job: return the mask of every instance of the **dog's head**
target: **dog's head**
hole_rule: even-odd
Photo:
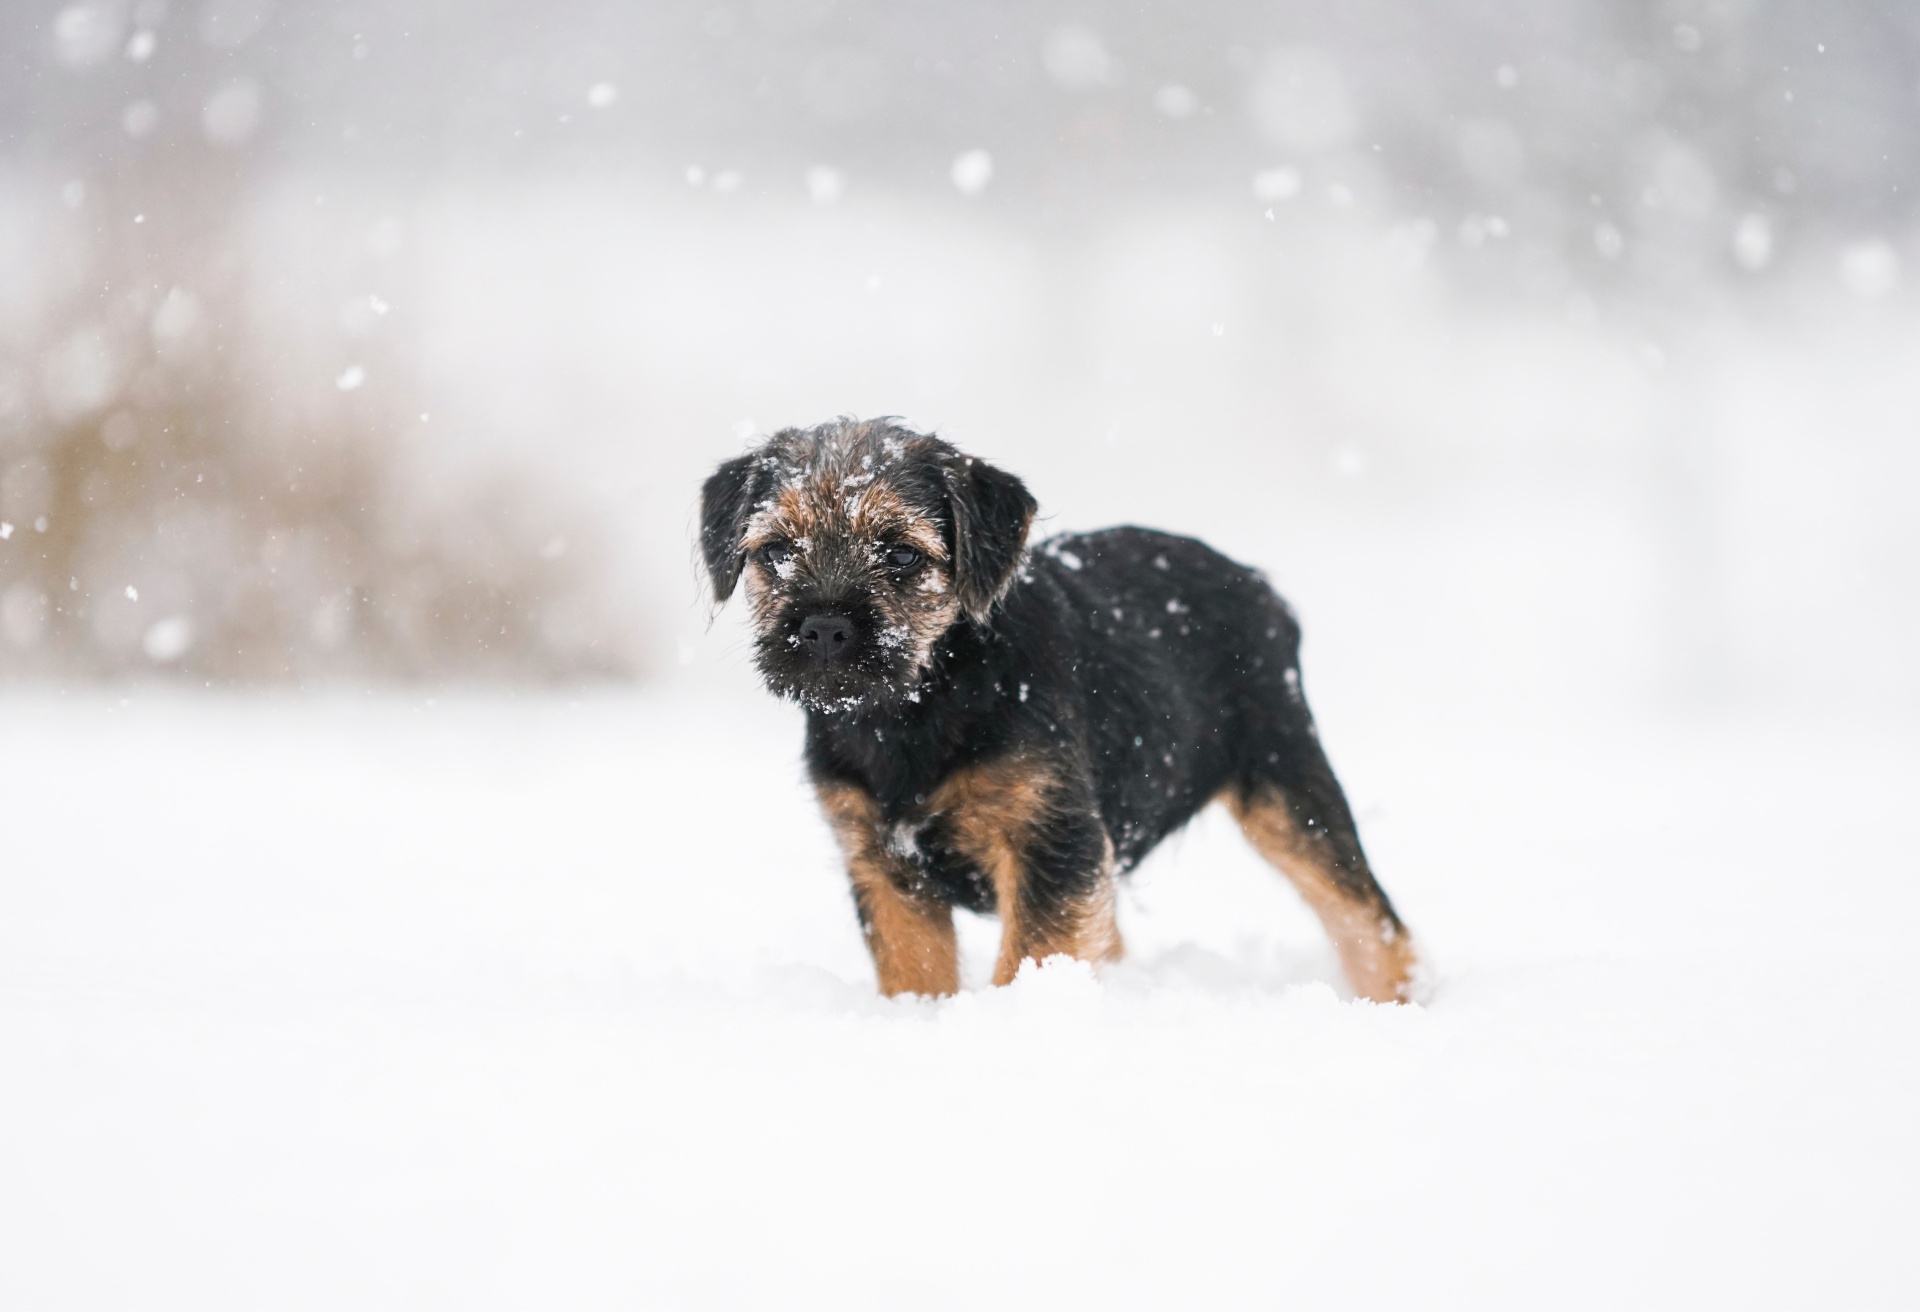
[[[1018,478],[887,420],[842,419],[809,429],[783,429],[757,449],[720,465],[703,488],[701,546],[716,600],[723,603],[744,579],[756,635],[755,660],[771,690],[818,710],[875,709],[917,698],[937,642],[955,623],[989,624],[994,607],[1013,582],[1036,503]]]

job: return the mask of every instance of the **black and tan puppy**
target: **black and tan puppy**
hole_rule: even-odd
[[[1383,1002],[1408,997],[1417,961],[1412,941],[1369,869],[1347,803],[1322,751],[1299,685],[1297,622],[1263,577],[1193,540],[1131,527],[1055,538],[1029,550],[1026,537],[1037,504],[1018,478],[889,421],[842,421],[785,431],[719,468],[703,487],[702,550],[718,602],[744,581],[752,611],[756,661],[770,689],[807,708],[807,766],[848,863],[856,906],[884,993],[949,994],[959,985],[952,907],[998,913],[1004,929],[994,982],[1011,981],[1023,960],[1063,953],[1096,963],[1120,957],[1114,881],[1216,797],[1229,807],[1256,848],[1291,880],[1327,928],[1357,994]]]

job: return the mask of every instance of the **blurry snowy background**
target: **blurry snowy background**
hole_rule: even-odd
[[[1912,1305],[1920,1059],[1910,1008],[1920,869],[1920,7],[1900,0],[1056,0],[380,0],[10,0],[0,18],[0,1306]],[[1212,816],[1138,872],[1121,910],[1133,958],[1096,982],[1066,967],[943,1003],[877,1002],[835,857],[798,773],[798,718],[754,686],[735,608],[713,619],[690,550],[698,480],[759,433],[840,413],[898,413],[1024,475],[1056,530],[1131,521],[1198,535],[1269,572],[1303,614],[1308,687],[1384,881],[1440,969],[1428,1008],[1350,1004],[1318,927]],[[975,980],[993,927],[962,925]]]
[[[1305,609],[1318,650],[1376,691],[1912,707],[1920,688],[1920,478],[1916,202],[1920,195],[1920,10],[1888,1],[1628,0],[1522,4],[877,5],[847,2],[277,5],[268,0],[35,0],[0,29],[0,516],[0,669],[50,675],[173,671],[194,679],[659,674],[711,654],[688,572],[687,527],[697,476],[755,431],[842,413],[898,413],[1020,470],[1061,528],[1128,519],[1198,532],[1269,568]]]

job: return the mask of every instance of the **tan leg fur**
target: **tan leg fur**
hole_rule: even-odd
[[[1300,828],[1283,796],[1269,788],[1247,799],[1230,789],[1221,796],[1254,847],[1288,878],[1320,920],[1336,948],[1355,993],[1381,1003],[1412,1000],[1419,957],[1410,934],[1368,898],[1344,883],[1326,839]]]
[[[958,955],[951,908],[932,900],[914,897],[904,890],[912,887],[911,871],[883,845],[878,805],[861,789],[838,784],[819,786],[818,795],[846,859],[861,922],[883,994],[950,995],[958,991]]]
[[[1124,950],[1115,915],[1115,878],[1111,842],[1107,843],[1100,879],[1088,895],[1073,904],[1037,914],[1023,893],[1028,870],[1022,854],[1039,825],[1045,824],[1056,786],[1044,768],[1013,760],[962,771],[951,777],[931,799],[931,808],[948,816],[958,849],[991,879],[1002,924],[1002,943],[992,981],[997,986],[1012,982],[1024,960],[1063,954],[1097,964],[1120,960]]]

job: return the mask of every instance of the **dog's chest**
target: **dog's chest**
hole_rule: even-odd
[[[883,826],[882,839],[889,853],[912,872],[922,891],[930,892],[942,900],[980,912],[992,911],[996,901],[991,877],[961,850],[955,841],[953,813],[921,804]]]

